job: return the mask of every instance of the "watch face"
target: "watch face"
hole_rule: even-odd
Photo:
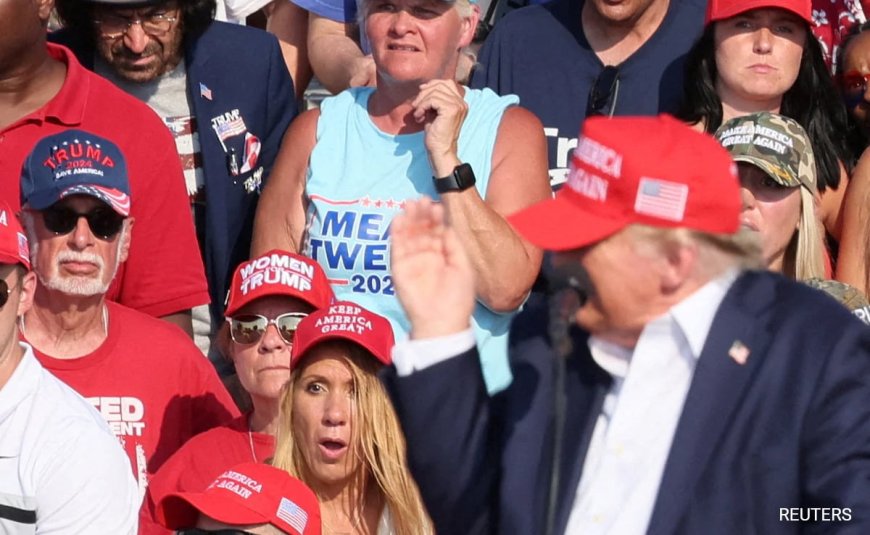
[[[463,191],[474,185],[476,181],[471,165],[466,163],[456,167],[451,174],[443,178],[435,178],[435,182],[436,190],[440,193],[459,191]]]
[[[476,181],[471,165],[466,163],[456,167],[454,170],[454,176],[456,176],[457,182],[460,190],[464,190],[474,185]]]

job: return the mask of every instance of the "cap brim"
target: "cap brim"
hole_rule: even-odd
[[[367,351],[375,360],[384,365],[390,365],[392,361],[386,361],[379,355],[377,350],[373,345],[353,337],[347,336],[344,332],[338,331],[336,332],[319,335],[298,347],[296,353],[297,357],[291,361],[291,368],[295,368],[296,365],[305,358],[311,349],[324,342],[332,340],[341,340],[349,342],[361,347]]]
[[[228,302],[227,306],[224,312],[224,317],[231,317],[241,309],[253,302],[259,299],[267,297],[285,297],[289,299],[294,299],[305,303],[311,306],[315,310],[320,308],[324,305],[316,303],[316,299],[308,293],[304,294],[300,292],[296,292],[285,286],[276,286],[275,291],[265,292],[262,293],[252,292],[247,295],[242,296]]]
[[[562,251],[580,248],[602,240],[624,227],[626,223],[613,217],[604,218],[591,213],[579,207],[565,195],[561,194],[552,199],[540,202],[508,217],[508,221],[522,237],[537,247],[551,251]]]
[[[110,206],[114,211],[123,216],[128,216],[130,212],[130,197],[125,193],[119,190],[103,186],[88,184],[79,184],[69,187],[61,192],[58,199],[59,200],[71,195],[85,195],[93,197]]]
[[[20,264],[25,267],[29,270],[30,266],[21,258],[17,256],[1,253],[0,254],[0,265],[11,265]]]
[[[197,493],[183,493],[166,496],[160,503],[157,512],[157,518],[169,529],[178,529],[194,527],[201,513],[217,521],[234,525],[245,525],[267,523],[272,521],[268,518],[231,500],[224,500],[212,495],[208,495]]]
[[[715,15],[708,23],[716,22],[727,19],[751,10],[763,8],[774,8],[783,10],[792,13],[812,26],[813,22],[811,17],[811,13],[802,13],[798,10],[788,5],[772,4],[770,0],[756,0],[742,3],[736,2],[726,7],[719,6]]]

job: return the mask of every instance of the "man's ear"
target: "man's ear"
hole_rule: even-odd
[[[686,244],[672,243],[666,244],[663,248],[664,257],[662,263],[663,267],[661,277],[663,290],[668,291],[674,291],[682,287],[686,280],[692,277],[695,271],[698,260],[698,248],[696,244]]]
[[[476,4],[471,4],[471,14],[467,17],[461,20],[462,27],[459,42],[459,48],[461,49],[470,45],[474,37],[480,17],[480,7]]]
[[[29,311],[32,306],[37,283],[37,279],[36,274],[32,271],[25,271],[22,269],[23,275],[21,275],[20,289],[20,296],[18,305],[17,316],[22,316]]]
[[[37,7],[38,11],[38,15],[41,21],[47,23],[51,15],[52,11],[54,7],[54,0],[35,0]]]
[[[132,235],[132,231],[135,220],[133,217],[128,217],[124,222],[123,242],[120,246],[120,249],[118,261],[119,264],[126,261],[128,258]]]

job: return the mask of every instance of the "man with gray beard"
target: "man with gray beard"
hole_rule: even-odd
[[[115,144],[86,131],[69,130],[41,139],[25,161],[21,176],[22,221],[32,245],[31,262],[38,279],[33,306],[20,320],[21,334],[33,347],[35,355],[43,366],[86,398],[101,414],[124,447],[139,485],[140,499],[152,473],[191,436],[234,419],[240,414],[211,366],[188,337],[177,327],[106,299],[106,293],[121,262],[127,258],[135,222],[130,215],[131,200],[125,159]],[[166,259],[154,258],[155,264]]]

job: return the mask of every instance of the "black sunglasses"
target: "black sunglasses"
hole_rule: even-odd
[[[609,117],[613,115],[618,95],[619,79],[619,68],[616,66],[608,65],[601,71],[591,87],[588,97],[586,116],[605,115]],[[604,110],[609,101],[610,105],[606,114]]]
[[[261,315],[250,314],[240,315],[226,320],[230,323],[230,332],[232,340],[237,343],[245,345],[256,343],[263,337],[269,325],[274,323],[281,338],[288,344],[292,344],[298,324],[308,315],[304,313],[290,312],[276,316],[273,320]]]
[[[11,293],[13,289],[9,287],[7,281],[0,279],[0,309],[6,304]]]
[[[77,212],[64,205],[55,204],[41,212],[45,226],[48,230],[57,234],[67,234],[74,230],[80,217],[84,217],[94,235],[105,240],[113,238],[121,229],[125,218],[108,207],[98,207],[88,212],[83,213]]]
[[[206,530],[199,528],[192,528],[175,531],[177,535],[182,535],[252,535],[251,532],[235,529]]]

